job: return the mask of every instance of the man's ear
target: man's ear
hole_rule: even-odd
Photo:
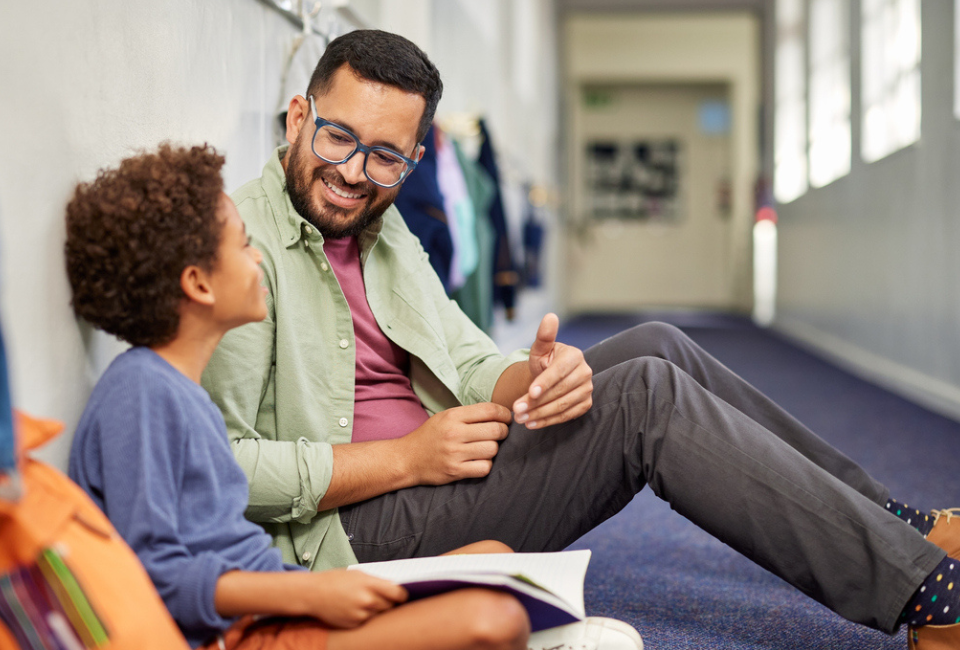
[[[296,95],[290,102],[287,113],[286,120],[286,139],[290,144],[294,144],[301,129],[311,114],[309,106],[308,100],[301,95]]]
[[[210,306],[214,304],[215,300],[213,289],[209,281],[208,274],[199,267],[195,265],[190,265],[185,268],[181,274],[180,283],[183,291],[187,299],[198,304],[203,305]]]
[[[416,160],[419,163],[422,159],[424,155],[425,151],[425,147],[421,144],[418,143],[417,147],[418,149]]]

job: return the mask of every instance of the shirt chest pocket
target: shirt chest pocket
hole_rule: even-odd
[[[383,331],[392,341],[423,362],[436,377],[453,393],[457,393],[460,378],[448,351],[449,347],[443,327],[442,317],[435,304],[421,286],[417,286],[415,273],[407,281],[395,284],[390,292],[379,296],[375,299],[371,296],[370,305]]]

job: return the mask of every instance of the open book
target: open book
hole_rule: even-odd
[[[408,590],[411,600],[430,596],[465,587],[484,587],[508,592],[515,596],[527,610],[534,631],[582,620],[585,616],[583,597],[583,584],[591,552],[587,550],[546,553],[466,554],[358,564],[349,567],[401,584]]]

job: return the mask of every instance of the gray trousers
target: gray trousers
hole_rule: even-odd
[[[520,552],[559,551],[622,509],[645,485],[695,524],[845,618],[891,633],[897,629],[900,611],[945,553],[882,507],[889,495],[882,485],[670,325],[651,323],[632,328],[587,350],[584,356],[594,371],[594,405],[588,413],[573,421],[533,432],[513,423],[486,478],[399,490],[339,510],[357,557],[363,562],[438,554],[481,539],[498,539]]]

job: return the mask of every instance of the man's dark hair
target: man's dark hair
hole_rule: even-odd
[[[180,302],[185,296],[179,283],[183,269],[193,264],[210,271],[216,263],[222,225],[217,215],[223,184],[220,172],[225,160],[209,145],[182,148],[163,143],[156,153],[144,153],[122,161],[117,169],[101,169],[95,181],[78,185],[66,211],[66,266],[75,314],[93,325],[132,344],[151,347],[171,341],[178,331]]]
[[[426,100],[426,106],[418,128],[417,142],[421,142],[429,129],[442,94],[443,87],[438,70],[421,49],[405,37],[379,30],[356,30],[340,36],[329,43],[319,61],[312,75],[307,92],[308,95],[321,96],[328,90],[333,76],[344,64],[348,64],[356,74],[365,79],[393,86],[408,92],[419,94]]]

